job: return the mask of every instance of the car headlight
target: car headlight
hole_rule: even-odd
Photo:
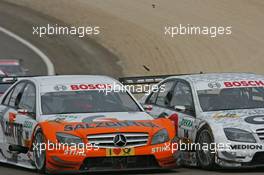
[[[232,141],[243,142],[252,143],[256,143],[256,141],[253,135],[249,132],[244,130],[233,128],[224,128],[224,131],[226,136],[228,140]]]
[[[159,131],[153,136],[151,143],[152,145],[154,144],[158,144],[166,142],[169,140],[169,136],[167,130],[165,129],[163,129]]]
[[[58,142],[62,144],[66,144],[70,146],[74,145],[78,145],[77,146],[83,143],[81,138],[78,137],[70,134],[62,133],[57,133],[56,135]]]

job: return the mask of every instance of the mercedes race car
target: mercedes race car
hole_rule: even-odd
[[[28,70],[23,67],[21,63],[22,63],[22,60],[18,59],[0,59],[0,69],[2,73],[3,71],[6,75],[11,76],[25,76],[27,74]]]
[[[264,166],[264,150],[263,146],[264,138],[264,76],[247,73],[215,73],[211,74],[198,74],[188,75],[170,76],[159,82],[156,90],[144,96],[141,100],[143,106],[150,114],[156,118],[175,115],[178,117],[178,137],[182,140],[180,146],[182,153],[181,158],[183,163],[196,166],[197,165],[207,169],[213,168],[217,166],[226,167],[249,167]],[[161,77],[157,76],[151,77],[131,77],[127,79],[122,79],[128,84],[147,83],[156,82]]]
[[[122,86],[118,81],[108,77],[102,76],[46,76],[40,77],[22,78],[11,87],[7,91],[3,96],[0,107],[0,161],[7,163],[32,169],[36,169],[40,172],[56,173],[69,172],[77,173],[82,172],[97,171],[147,169],[166,169],[174,168],[177,164],[177,159],[179,155],[177,149],[177,140],[174,122],[165,118],[155,119],[145,112],[140,105],[129,92],[114,88]]]

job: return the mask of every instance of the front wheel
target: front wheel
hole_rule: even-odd
[[[46,153],[45,138],[41,130],[39,129],[34,136],[33,144],[33,150],[34,162],[37,169],[39,173],[44,174],[46,169]]]
[[[215,160],[215,148],[213,143],[214,141],[213,135],[210,129],[208,128],[204,128],[198,133],[197,138],[197,142],[200,146],[200,147],[196,152],[198,165],[203,168],[206,169],[210,170],[215,168],[216,167]]]

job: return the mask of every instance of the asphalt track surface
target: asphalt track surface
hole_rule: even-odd
[[[61,37],[39,38],[32,36],[32,25],[39,25],[47,23],[59,23],[56,20],[35,12],[29,9],[19,7],[8,4],[9,3],[0,2],[0,26],[5,28],[13,32],[27,40],[43,51],[52,61],[58,74],[105,74],[116,77],[120,76],[122,72],[121,68],[115,63],[118,61],[115,56],[98,44],[91,40],[83,40],[73,37]],[[44,62],[39,57],[39,56],[23,44],[1,32],[0,33],[0,58],[18,58],[23,59],[23,65],[30,70],[30,75],[45,75],[47,72]],[[179,174],[183,175],[196,174],[206,175],[213,174],[217,175],[246,174],[263,174],[264,169],[230,170],[205,171],[198,168],[179,168],[174,170],[162,172],[152,171],[142,171],[112,173],[110,172],[106,174],[158,174],[162,175],[169,174]],[[33,175],[38,174],[34,171],[5,164],[0,164],[0,175]]]
[[[13,38],[7,35],[2,32],[0,32],[0,59],[4,59],[17,58],[21,59],[24,61],[22,63],[24,67],[30,70],[29,74],[33,74],[42,75],[46,74],[46,70],[45,66],[30,66],[30,64],[37,65],[43,65],[43,64],[42,60],[38,58],[38,56],[27,47],[19,42]]]
[[[67,25],[57,20],[46,15],[40,14],[30,9],[17,6],[1,1],[0,2],[0,26],[7,29],[31,43],[38,48],[45,54],[48,56],[53,63],[57,74],[102,74],[117,77],[122,74],[122,69],[118,66],[117,61],[118,61],[117,57],[103,47],[98,44],[90,38],[80,38],[73,36],[65,36],[63,35],[40,37],[33,35],[33,27],[42,26],[46,26],[47,24],[51,24]],[[16,43],[16,41],[0,32],[0,58],[11,58],[9,57],[23,58],[25,66],[30,69],[32,74],[37,75],[45,73],[45,65],[38,57],[27,48],[23,47],[20,43]]]
[[[258,175],[263,174],[264,169],[251,169],[243,170],[245,169],[235,170],[227,170],[207,171],[196,168],[179,168],[174,170],[168,171],[141,171],[128,171],[130,172],[122,171],[117,172],[99,173],[88,173],[91,175],[113,175],[111,174],[124,175],[128,174],[131,175],[137,174],[148,175],[152,174],[159,175],[238,175],[242,174],[247,175]],[[14,174],[21,175],[39,175],[39,174],[32,170],[28,170],[23,168],[13,166],[4,164],[0,164],[0,175],[16,175]]]

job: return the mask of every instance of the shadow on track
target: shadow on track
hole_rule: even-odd
[[[184,166],[179,170],[183,172],[187,170],[187,171],[189,170],[193,172],[198,172],[198,171],[202,172],[202,171],[206,172],[210,174],[216,174],[214,173],[221,174],[242,174],[259,173],[264,173],[264,167],[250,168],[230,168],[226,169],[222,168],[218,168],[214,170],[204,170],[198,167],[190,167]]]
[[[111,171],[107,172],[93,173],[89,173],[89,175],[94,175],[98,174],[103,175],[111,175],[109,174],[113,175],[111,174],[125,175],[130,174],[128,175],[139,174],[160,174],[160,173],[164,174],[179,173],[175,170],[137,170],[127,171],[123,170],[125,171],[120,170],[122,171],[109,172]],[[88,173],[84,173],[83,175],[87,175],[86,174],[88,175]]]
[[[32,170],[21,167],[19,167],[17,166],[4,163],[0,163],[0,174],[2,173],[9,174],[4,172],[12,171],[10,170],[14,171],[15,170],[14,174],[16,172],[20,175],[35,175],[39,174],[35,171],[37,170]]]
[[[113,175],[111,174],[125,175],[130,174],[128,175],[140,174],[144,175],[151,174],[160,174],[164,175],[177,174],[205,174],[224,174],[222,175],[229,174],[248,174],[263,173],[264,171],[264,167],[260,168],[256,168],[238,169],[225,169],[209,170],[211,171],[201,169],[196,167],[181,167],[183,168],[179,168],[172,170],[143,170],[125,171],[119,170],[121,171],[106,172],[84,173],[80,175]],[[32,170],[7,164],[1,163],[0,162],[0,167],[1,171],[0,174],[3,173],[7,174],[11,171],[12,171],[14,175],[16,173],[20,175],[40,175],[34,170]],[[66,174],[69,175],[74,175],[72,174]]]

